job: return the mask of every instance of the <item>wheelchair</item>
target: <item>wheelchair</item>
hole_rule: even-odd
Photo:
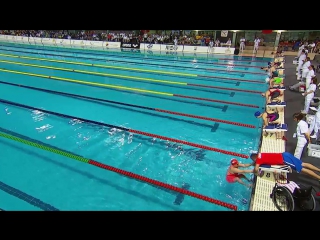
[[[289,166],[281,166],[261,165],[259,169],[261,172],[261,176],[265,174],[269,175],[273,173],[274,174],[275,184],[270,195],[270,199],[271,198],[276,208],[280,211],[314,211],[316,208],[316,201],[312,193],[316,191],[312,186],[308,187],[302,184],[298,184],[292,181],[288,181],[285,176],[281,179],[276,179],[285,174],[291,172]]]
[[[276,183],[270,195],[276,207],[279,211],[314,211],[316,208],[316,202],[314,197],[312,193],[313,189],[315,192],[315,190],[312,186],[308,187],[305,186],[301,184],[295,184],[297,185],[292,192],[292,190],[284,185],[278,185],[278,183]],[[292,183],[294,182],[289,182]]]

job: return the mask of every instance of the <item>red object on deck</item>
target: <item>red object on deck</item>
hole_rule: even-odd
[[[265,34],[271,34],[273,30],[262,30],[262,33]]]
[[[284,136],[283,135],[282,140],[287,141],[287,138]]]

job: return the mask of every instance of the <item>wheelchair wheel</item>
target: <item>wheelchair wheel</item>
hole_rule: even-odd
[[[293,197],[291,193],[288,189],[284,187],[278,186],[275,190],[272,195],[272,199],[276,207],[279,211],[293,211],[295,207],[295,205]]]
[[[296,199],[294,198],[295,203],[294,208],[295,206],[294,210],[299,211],[315,211],[316,207],[316,201],[312,193],[311,196],[311,197],[308,201],[304,201],[300,202]],[[298,184],[300,188],[301,187],[306,187],[302,184]]]

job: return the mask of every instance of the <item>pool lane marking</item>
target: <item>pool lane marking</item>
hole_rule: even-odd
[[[238,78],[219,77],[206,75],[197,74],[191,74],[177,73],[165,71],[151,70],[147,70],[136,68],[124,68],[130,71],[145,72],[150,72],[164,74],[180,76],[192,77],[199,78],[209,78],[216,79],[218,80],[223,79],[231,81],[238,81],[250,83],[256,83],[263,84],[266,82],[255,80],[246,80]],[[57,62],[69,64],[76,64],[80,65],[98,67],[105,68],[109,68],[109,66],[112,68],[114,67],[109,65],[94,64],[88,64],[84,63],[74,62],[59,60],[46,59],[38,58],[27,57],[23,56],[13,55],[11,56],[19,56],[16,58],[23,58],[33,60],[46,61],[53,62]],[[69,56],[54,54],[43,53],[43,55],[56,56],[71,58],[73,58],[91,59],[92,58],[83,57],[79,57]],[[14,51],[17,52],[21,52],[31,54],[39,54],[37,53],[32,52]],[[128,61],[120,61],[114,60],[114,62],[123,62],[128,63]],[[10,56],[7,54],[0,54],[0,56],[2,55],[6,55]],[[148,62],[144,64],[148,65]],[[8,50],[2,50],[5,51],[10,51]],[[97,60],[102,60],[100,59],[94,59]],[[136,63],[139,64],[143,64],[141,63]]]
[[[235,102],[231,102],[213,99],[203,98],[191,96],[187,96],[183,95],[164,92],[154,91],[135,88],[125,87],[116,85],[97,83],[84,81],[58,77],[45,75],[30,73],[17,71],[9,70],[2,68],[0,68],[0,72],[6,72],[24,75],[38,77],[42,78],[55,80],[69,82],[88,85],[96,86],[114,89],[119,89],[131,91],[136,92],[140,92],[153,94],[162,95],[173,97],[185,98],[203,101],[220,103],[225,104],[235,105],[239,106],[255,108],[259,108],[259,106],[250,104],[239,103]]]
[[[99,53],[96,52],[98,51],[89,49],[85,49],[86,51],[90,51],[92,52],[87,52],[83,51],[82,53],[85,54],[92,54],[98,56],[105,56],[109,55],[114,56],[126,56],[131,57],[133,56],[128,56],[131,54],[122,54],[124,53],[116,54],[112,54],[116,52],[106,52],[102,54],[98,54],[102,52],[101,51],[100,49]],[[3,45],[3,41],[2,44],[0,42],[0,46],[15,48],[20,48],[36,50],[43,50],[37,46],[35,48],[31,48],[26,45],[21,44],[17,44],[20,46],[13,45],[15,46],[9,45]],[[233,58],[213,58],[203,57],[199,56],[198,59],[209,59],[213,61],[243,61],[242,59],[238,60],[236,60]],[[160,61],[161,59],[165,60],[169,60],[173,58],[174,57],[167,57],[166,55],[158,54],[152,54],[152,56],[161,56]],[[50,49],[44,49],[47,51],[55,51],[57,47],[48,46],[44,46]],[[255,60],[251,60],[254,58],[252,57],[241,57],[243,58],[247,58],[248,59],[244,61],[250,61],[249,65],[251,62],[255,62]],[[179,56],[179,57],[187,59],[194,59],[194,56]],[[65,51],[60,50],[60,52],[73,53],[80,53],[82,52],[77,51]],[[261,61],[256,61],[259,62],[268,62],[268,60],[259,60]],[[134,55],[133,58],[137,58]],[[82,49],[76,49],[79,50],[84,50]],[[153,59],[158,59],[156,58],[151,58]],[[72,49],[68,48],[71,50],[74,50]],[[187,61],[183,61],[181,62],[185,62]],[[149,56],[151,59],[150,55],[147,56]]]
[[[197,77],[197,74],[179,73],[172,72],[166,71],[152,70],[123,67],[107,65],[96,64],[95,66],[99,67],[115,69],[120,69],[132,71],[150,72],[164,74],[181,76],[196,77]],[[266,74],[264,73],[260,73],[245,71],[239,71],[231,69],[226,68],[228,69],[206,68],[203,70],[214,71],[219,71],[234,72],[250,74]],[[33,60],[45,61],[47,60],[42,58],[22,57],[18,57],[14,55],[2,54],[0,54],[0,56],[16,58],[23,58]],[[49,60],[52,62],[56,62],[69,64],[73,64],[89,66],[94,66],[94,64],[85,63],[83,64],[78,64],[77,62],[58,60]],[[227,65],[230,66],[234,67],[234,65]],[[244,70],[248,70],[249,66],[248,68]]]
[[[104,73],[88,71],[73,69],[65,68],[53,67],[44,65],[32,64],[17,62],[12,61],[0,60],[0,63],[14,64],[17,65],[33,67],[34,67],[57,70],[71,72],[88,74],[100,76],[104,76],[111,77],[129,79],[134,81],[136,80],[140,81],[153,82],[158,82],[170,85],[170,84],[177,85],[182,85],[191,87],[195,87],[217,89],[231,91],[245,92],[259,94],[263,93],[260,91],[242,89],[232,88],[220,87],[207,85],[190,83],[184,82],[180,82],[164,80],[159,80],[150,78],[136,77],[129,76],[125,75],[115,74]]]
[[[166,71],[152,70],[143,69],[135,68],[122,67],[106,65],[98,64],[93,64],[78,62],[68,61],[60,60],[56,60],[41,58],[29,57],[16,55],[4,54],[0,54],[0,56],[16,58],[26,59],[43,61],[54,62],[70,64],[78,65],[89,66],[105,68],[120,69],[124,70],[137,71],[154,73],[167,74],[181,76],[195,77],[199,76],[197,74],[179,73]]]
[[[248,124],[246,124],[235,122],[224,120],[212,118],[201,116],[184,113],[161,109],[149,107],[142,106],[131,104],[120,102],[107,100],[99,98],[96,98],[80,95],[56,91],[40,88],[33,87],[20,84],[11,83],[0,81],[0,84],[4,84],[14,86],[30,89],[38,91],[48,92],[48,93],[65,95],[66,96],[82,98],[87,99],[104,102],[108,102],[108,103],[126,106],[137,108],[154,111],[170,114],[188,117],[193,118],[206,120],[214,122],[218,122],[228,124],[245,127],[250,128],[256,128],[256,126]]]
[[[237,211],[237,206],[209,197],[178,187],[162,182],[152,179],[127,171],[108,165],[99,162],[91,159],[86,158],[82,156],[76,156],[75,154],[71,154],[64,151],[53,149],[49,147],[44,146],[44,145],[20,138],[7,134],[0,132],[0,137],[1,137],[17,142],[50,152],[79,161],[85,163],[104,169],[108,171],[114,172],[127,177],[135,179],[140,181],[149,183],[153,185],[168,189],[177,192],[199,199],[205,201],[236,211]]]
[[[159,135],[141,131],[127,128],[110,124],[99,122],[92,120],[87,119],[69,115],[56,112],[42,109],[14,102],[2,99],[0,99],[0,102],[11,105],[19,107],[33,110],[37,110],[42,112],[58,116],[71,119],[77,119],[84,122],[88,122],[97,125],[106,126],[104,127],[114,128],[128,132],[135,133],[137,134],[151,137],[178,143],[203,149],[215,152],[218,152],[223,154],[235,156],[243,158],[248,158],[248,156],[244,154],[237,153],[208,146],[198,144],[186,141]]]

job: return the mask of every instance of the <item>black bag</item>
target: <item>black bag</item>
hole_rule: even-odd
[[[293,194],[292,194],[295,201],[295,203],[301,210],[306,211],[312,211],[314,207],[313,205],[312,190],[313,190],[312,186],[308,187],[301,186],[300,188],[295,188]]]

